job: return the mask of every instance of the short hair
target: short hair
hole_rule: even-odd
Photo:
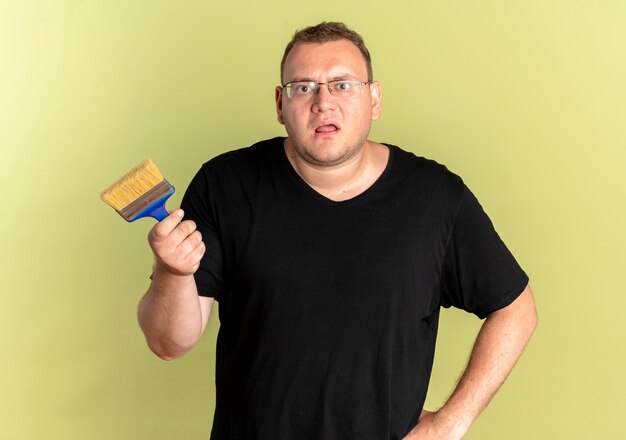
[[[338,22],[322,22],[322,23],[302,29],[296,31],[291,40],[286,47],[281,62],[280,68],[281,82],[285,61],[289,53],[297,43],[323,43],[337,41],[345,39],[351,41],[359,50],[362,54],[366,63],[368,77],[368,81],[373,81],[373,73],[370,53],[365,45],[362,37],[356,32],[348,28],[344,23]]]

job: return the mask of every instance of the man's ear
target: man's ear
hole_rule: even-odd
[[[276,105],[277,119],[280,124],[284,125],[284,122],[282,114],[282,97],[283,89],[281,86],[277,86],[275,90],[275,99]]]
[[[376,120],[379,119],[382,111],[382,90],[381,85],[379,81],[373,81],[370,85],[371,100],[372,116],[372,120]]]

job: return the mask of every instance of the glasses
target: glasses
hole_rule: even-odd
[[[301,101],[308,100],[318,93],[321,85],[326,85],[330,94],[339,99],[352,99],[356,98],[360,95],[362,87],[371,83],[369,82],[363,82],[356,80],[337,80],[329,82],[301,81],[290,82],[281,86],[286,90],[288,99]]]

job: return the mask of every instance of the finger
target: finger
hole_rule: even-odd
[[[202,243],[202,236],[200,232],[196,230],[189,235],[177,248],[177,252],[185,258],[194,252],[198,246],[198,245]]]
[[[206,248],[203,242],[200,242],[183,260],[188,267],[199,265],[205,252]]]
[[[178,209],[174,211],[167,217],[160,222],[155,225],[152,229],[155,237],[159,239],[162,239],[166,237],[181,223],[184,213],[182,209]]]
[[[191,220],[185,220],[180,223],[171,233],[173,240],[179,244],[188,238],[197,228],[196,223]]]
[[[179,248],[189,237],[192,234],[196,231],[196,224],[192,221],[188,220],[182,222],[174,229],[170,235],[170,241],[175,248]],[[185,253],[184,249],[182,252]]]
[[[192,234],[189,235],[187,239],[191,245],[195,248],[198,244],[202,242],[202,235],[199,230],[195,230]]]

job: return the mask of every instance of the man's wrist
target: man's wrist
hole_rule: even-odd
[[[173,286],[174,288],[184,286],[188,284],[195,284],[195,282],[193,274],[183,274],[177,273],[171,270],[165,265],[156,261],[153,267],[152,280],[152,286],[153,288],[158,286],[158,290],[170,290]]]
[[[153,278],[158,272],[159,276],[171,278],[172,280],[184,278],[193,278],[193,273],[184,273],[177,270],[171,267],[156,257],[153,266]]]
[[[436,423],[444,429],[448,434],[450,439],[461,439],[468,431],[473,421],[473,419],[462,411],[457,411],[445,406],[440,409],[434,415]]]

